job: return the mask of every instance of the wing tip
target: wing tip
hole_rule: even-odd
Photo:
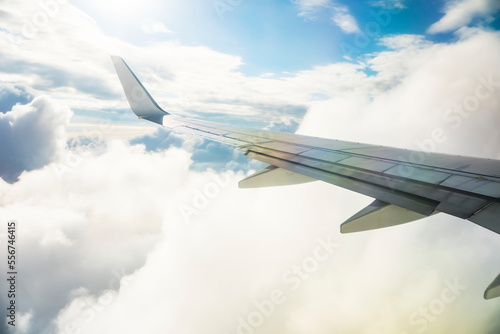
[[[123,59],[121,57],[114,55],[110,55],[112,61],[130,106],[132,110],[139,118],[144,119],[160,124],[162,124],[163,116],[170,114],[164,110],[159,106],[140,81]]]

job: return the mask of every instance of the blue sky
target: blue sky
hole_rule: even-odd
[[[140,15],[132,16],[128,13],[128,20],[118,19],[108,11],[103,12],[101,7],[92,2],[81,1],[75,3],[95,19],[105,32],[132,43],[140,44],[151,40],[151,36],[142,30],[142,26],[161,22],[165,28],[173,32],[170,36],[158,35],[152,39],[174,39],[188,45],[204,45],[221,52],[241,56],[244,63],[239,69],[248,75],[258,75],[271,72],[279,74],[284,71],[292,72],[343,60],[345,56],[352,56],[353,60],[382,49],[378,42],[382,36],[394,34],[413,34],[426,35],[431,41],[446,42],[454,39],[453,29],[428,34],[429,27],[440,20],[445,13],[446,3],[442,1],[377,1],[371,0],[346,3],[330,1],[292,1],[288,0],[270,1],[263,0],[251,1],[214,1],[194,0],[196,1],[175,2],[175,8],[159,3],[145,2],[152,5],[151,10],[144,6],[138,10]],[[359,31],[345,32],[334,21],[335,14],[339,12],[338,8],[342,8],[353,20]],[[498,29],[500,23],[497,16],[489,15],[488,23],[479,15],[470,22]],[[369,37],[360,41],[355,40],[356,35]],[[349,46],[359,49],[352,52]]]
[[[484,301],[481,293],[498,274],[499,250],[498,234],[448,215],[436,215],[412,224],[360,234],[340,235],[338,226],[373,200],[321,182],[277,188],[238,189],[237,182],[263,166],[229,147],[163,129],[135,117],[127,102],[109,56],[122,56],[161,106],[168,112],[238,125],[327,138],[421,150],[437,130],[443,136],[430,147],[436,152],[500,159],[500,2],[496,0],[375,0],[359,1],[325,0],[84,0],[0,0],[0,221],[17,220],[22,268],[19,291],[17,334],[122,333],[241,334],[241,319],[248,319],[277,288],[286,292],[286,299],[253,333],[258,334],[379,334],[500,333],[498,300]],[[295,291],[281,279],[296,265],[308,262],[319,246],[333,242],[338,246]],[[460,287],[450,300],[450,283]],[[6,238],[1,221],[0,246]],[[0,298],[1,309],[7,299]]]

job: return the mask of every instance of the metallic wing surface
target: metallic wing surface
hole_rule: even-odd
[[[171,114],[161,109],[120,56],[112,56],[112,60],[132,110],[139,118],[148,120],[174,130],[199,136],[211,140],[234,146],[248,157],[267,163],[268,167],[239,182],[241,188],[276,186],[295,184],[319,180],[354,191],[373,198],[374,202],[354,215],[341,225],[341,233],[363,231],[397,225],[417,220],[440,212],[471,221],[500,235],[500,160],[495,160],[416,151],[366,144],[254,129],[195,119]],[[489,299],[500,295],[500,280],[496,279],[485,293],[485,298]]]

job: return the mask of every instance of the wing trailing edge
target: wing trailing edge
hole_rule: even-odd
[[[477,224],[498,234],[500,234],[500,225],[498,222],[500,215],[500,202],[491,202],[491,203],[475,213],[467,219]]]

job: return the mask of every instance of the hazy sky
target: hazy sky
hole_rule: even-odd
[[[171,132],[137,119],[130,110],[108,55],[122,56],[166,111],[234,124],[322,137],[432,151],[500,159],[500,3],[496,0],[378,0],[356,1],[312,0],[166,0],[120,1],[0,0],[0,192],[1,246],[5,249],[7,220],[18,222],[19,289],[17,328],[0,328],[2,333],[143,333],[263,334],[360,333],[364,334],[473,333],[500,333],[500,300],[484,301],[482,292],[500,271],[500,236],[474,224],[445,214],[388,229],[341,236],[338,225],[371,202],[371,199],[321,182],[268,189],[237,189],[237,182],[263,165],[239,154],[230,147]],[[424,148],[435,128],[444,132],[444,140]],[[2,277],[0,307],[7,307]],[[490,94],[477,100],[478,90]],[[0,262],[3,278],[6,260]]]

